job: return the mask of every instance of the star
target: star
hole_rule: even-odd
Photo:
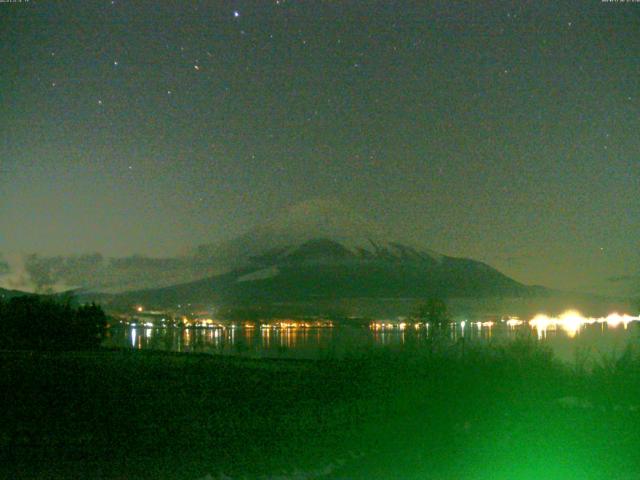
[[[239,18],[240,16],[239,10],[238,12],[237,10],[233,12],[234,19],[235,18]]]
[[[118,66],[119,64],[119,63],[117,60],[113,62],[114,67],[115,66]]]
[[[98,105],[103,105],[103,102],[100,98],[98,101]]]
[[[195,66],[194,64],[194,68],[197,72],[198,71],[200,70],[200,66],[196,64]]]

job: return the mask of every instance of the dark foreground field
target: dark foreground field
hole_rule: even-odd
[[[640,479],[640,360],[631,353],[617,362],[601,362],[592,370],[560,365],[533,343],[524,340],[508,346],[462,351],[458,346],[443,347],[437,352],[403,353],[371,352],[349,359],[312,362],[288,361],[263,361],[193,355],[124,351],[73,353],[0,352],[0,387],[3,395],[0,413],[0,476],[6,478],[118,478],[146,479],[259,478],[538,479]]]

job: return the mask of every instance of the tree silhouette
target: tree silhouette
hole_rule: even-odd
[[[102,308],[94,304],[77,307],[72,307],[72,299],[68,298],[58,301],[52,298],[33,295],[26,295],[12,298],[6,302],[0,301],[0,348],[13,349],[60,350],[72,350],[97,348],[103,340],[106,328],[107,318]]]
[[[441,326],[449,323],[450,319],[446,303],[442,299],[435,297],[431,297],[419,306],[417,316],[421,320],[427,322],[435,326]]]

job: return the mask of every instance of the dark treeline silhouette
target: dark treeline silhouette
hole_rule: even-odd
[[[449,323],[451,319],[447,306],[444,300],[436,297],[431,297],[418,306],[417,317],[418,318],[435,326],[442,326]]]
[[[0,299],[0,348],[6,349],[53,350],[76,350],[97,348],[101,343],[105,333],[107,318],[101,307],[94,304],[81,306],[74,306],[70,298],[60,299],[33,295],[10,298],[7,302]]]

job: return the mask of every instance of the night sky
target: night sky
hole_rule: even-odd
[[[605,282],[608,277],[632,278],[640,273],[640,3],[616,3],[597,0],[509,2],[309,1],[35,0],[21,3],[0,3],[0,252],[33,252],[45,255],[100,252],[107,256],[174,256],[197,244],[229,239],[299,202],[320,198],[341,201],[400,235],[443,253],[483,260],[521,281],[565,288],[581,288]]]

